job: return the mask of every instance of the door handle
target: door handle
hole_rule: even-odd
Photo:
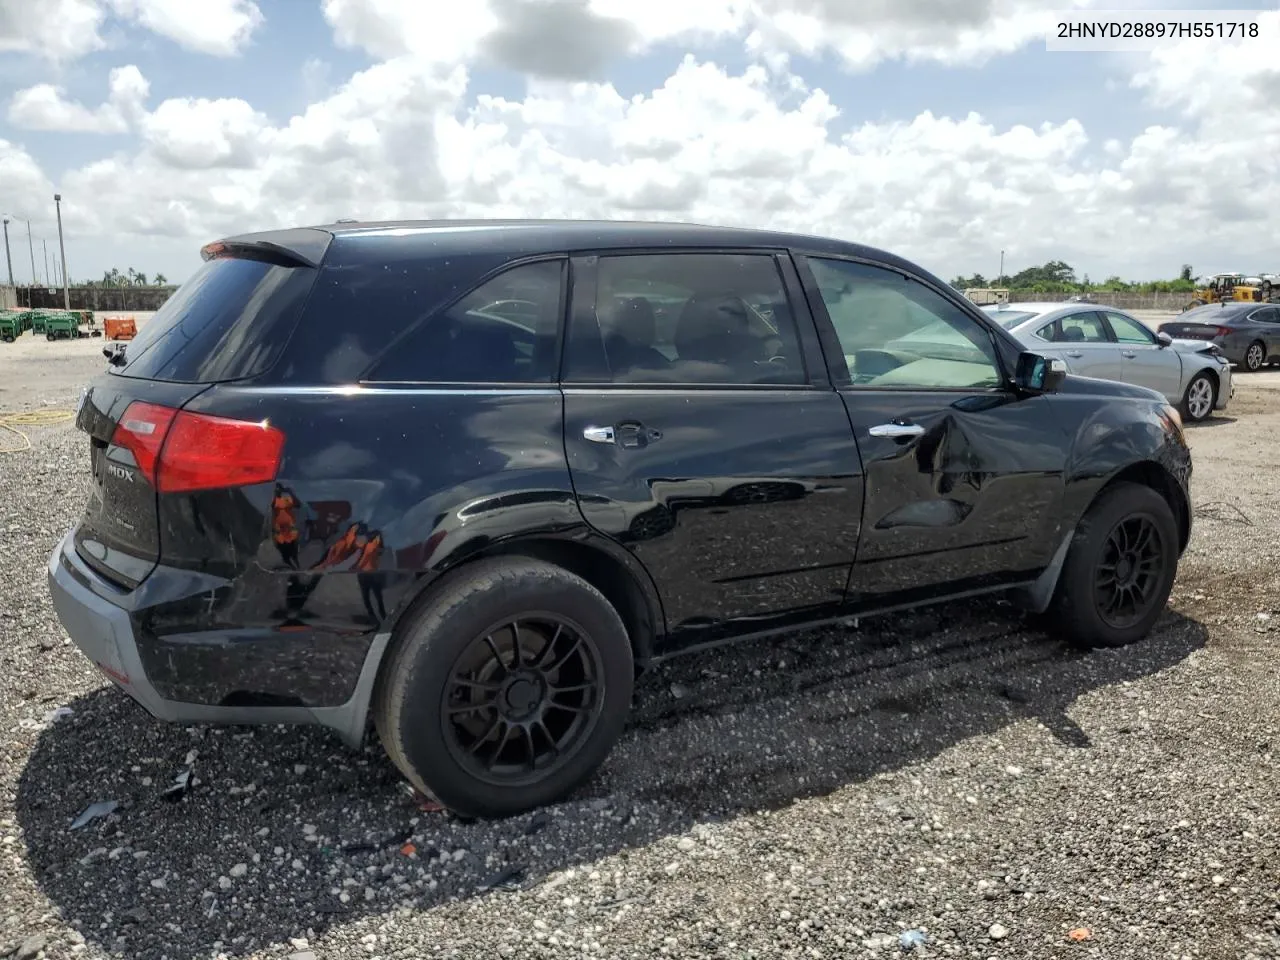
[[[592,442],[618,445],[631,448],[645,447],[648,443],[660,439],[662,435],[660,431],[646,427],[642,424],[634,421],[629,421],[612,426],[589,426],[583,429],[583,437]]]
[[[1083,352],[1079,351],[1070,351],[1065,355],[1071,358],[1083,358]]]
[[[1129,359],[1136,359],[1136,352],[1122,352],[1122,357]]]
[[[925,432],[925,428],[917,424],[897,423],[889,423],[872,426],[869,430],[870,436],[885,438],[906,438],[922,436]]]

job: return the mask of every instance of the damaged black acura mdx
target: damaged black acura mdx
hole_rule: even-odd
[[[357,745],[370,717],[393,763],[420,789],[465,815],[504,816],[564,797],[597,769],[626,723],[637,668],[685,649],[963,596],[1008,590],[1060,635],[1083,645],[1123,645],[1145,636],[1165,606],[1190,529],[1190,457],[1177,411],[1146,388],[1067,376],[1059,362],[1031,354],[945,283],[898,257],[841,240],[679,224],[526,221],[344,223],[239,236],[206,246],[201,267],[87,387],[78,414],[94,476],[85,513],[48,563],[53,602],[70,637],[104,673],[157,718],[188,723],[319,722]]]

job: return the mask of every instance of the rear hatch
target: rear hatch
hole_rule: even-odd
[[[237,238],[204,248],[204,264],[139,331],[135,340],[105,348],[107,372],[92,381],[81,400],[76,425],[88,435],[92,480],[88,502],[75,536],[77,553],[99,574],[123,589],[132,589],[148,576],[162,557],[165,538],[159,520],[159,498],[273,479],[284,438],[268,426],[182,412],[187,403],[214,384],[260,377],[275,364],[293,332],[315,279],[330,234],[313,229]]]
[[[1173,321],[1160,325],[1160,331],[1176,339],[1203,341],[1209,341],[1223,335],[1227,332],[1227,328],[1208,323],[1186,322]]]

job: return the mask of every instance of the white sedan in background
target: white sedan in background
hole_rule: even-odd
[[[1130,383],[1154,389],[1180,408],[1183,418],[1191,423],[1204,420],[1216,410],[1224,411],[1233,392],[1230,363],[1216,345],[1200,340],[1174,339],[1166,334],[1153,332],[1141,321],[1115,308],[1080,302],[1057,303],[1011,303],[981,308],[1027,347],[1035,352],[1063,359],[1071,373],[1083,376]]]

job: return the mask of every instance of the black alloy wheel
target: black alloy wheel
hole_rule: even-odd
[[[590,737],[604,705],[599,689],[603,668],[600,652],[584,629],[563,616],[543,611],[496,623],[467,645],[452,667],[441,709],[441,719],[449,749],[456,761],[474,777],[497,786],[520,787],[543,779],[573,759]]]
[[[1120,647],[1147,637],[1164,610],[1176,576],[1180,552],[1179,530],[1173,509],[1163,495],[1147,485],[1120,481],[1103,490],[1081,519],[1074,534],[1049,607],[1041,619],[1048,630],[1070,643],[1084,647]]]
[[[1160,531],[1150,517],[1139,514],[1120,521],[1107,536],[1100,561],[1097,566],[1094,586],[1096,607],[1101,618],[1110,626],[1118,630],[1128,629],[1145,618],[1158,598],[1165,556]]]
[[[380,671],[371,708],[378,733],[390,759],[413,785],[458,814],[471,817],[507,817],[565,799],[597,771],[624,728],[634,687],[635,661],[630,634],[617,610],[597,588],[564,567],[529,557],[507,556],[476,560],[443,575],[396,627]]]

